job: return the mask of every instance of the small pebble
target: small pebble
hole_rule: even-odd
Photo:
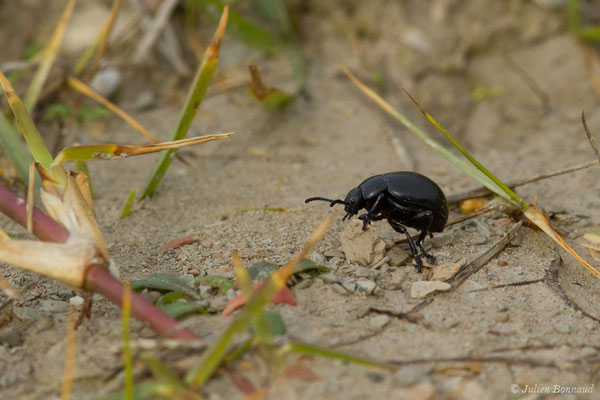
[[[407,252],[399,246],[394,246],[386,253],[386,257],[389,257],[389,264],[392,266],[398,266],[404,264],[409,257],[409,256],[408,252]]]
[[[357,277],[370,278],[374,278],[378,276],[379,275],[378,271],[369,268],[357,266],[352,272],[353,275]]]
[[[335,284],[330,285],[333,291],[341,295],[349,295],[348,291],[338,283],[333,283]]]
[[[567,334],[571,332],[571,328],[569,324],[563,322],[559,322],[559,323],[554,324],[554,328],[557,332],[565,334]]]
[[[436,291],[446,291],[450,289],[451,285],[445,282],[437,281],[416,281],[411,286],[410,297],[415,298],[423,298],[427,296],[427,295]]]
[[[460,269],[460,265],[457,263],[449,263],[447,264],[443,264],[433,267],[431,271],[431,275],[430,280],[437,281],[447,281],[453,278],[457,274]]]
[[[95,73],[90,85],[93,89],[104,97],[108,99],[112,97],[116,92],[120,84],[122,79],[121,74],[118,69],[110,67],[100,70]]]
[[[384,291],[380,286],[376,286],[374,290],[373,291],[373,295],[380,297],[384,296]]]
[[[490,240],[487,237],[483,236],[479,236],[475,238],[470,240],[469,243],[473,245],[481,245],[486,243]]]
[[[583,347],[580,352],[580,356],[581,358],[585,358],[595,356],[598,352],[595,348],[587,346],[585,347]]]
[[[298,284],[294,286],[297,290],[300,290],[305,289],[313,285],[313,280],[311,279],[303,279],[303,280],[298,283]]]
[[[337,270],[339,267],[343,262],[343,258],[338,257],[334,257],[330,259],[328,264],[327,265],[330,270]]]
[[[76,295],[78,296],[71,297],[69,300],[69,304],[78,308],[82,306],[84,302],[84,299],[80,296]]]
[[[331,272],[328,273],[319,275],[319,278],[323,280],[326,283],[340,283],[341,281],[336,275]]]
[[[386,238],[382,237],[383,242],[384,240],[386,250],[388,250],[395,246],[395,240],[394,240],[391,238]]]
[[[196,276],[200,275],[200,271],[198,269],[194,268],[188,270],[188,273],[194,276]]]
[[[309,259],[316,263],[316,264],[325,266],[326,264],[327,266],[327,261],[326,257],[322,254],[315,251],[314,251],[309,254]]]
[[[387,315],[383,314],[370,318],[369,322],[369,326],[373,328],[380,329],[387,325],[389,323],[390,319],[391,318]]]
[[[356,291],[356,287],[357,285],[353,282],[342,282],[342,287],[350,293],[354,293]]]
[[[209,240],[204,240],[200,242],[201,245],[206,248],[211,248],[213,246],[213,242]]]
[[[452,243],[453,238],[452,234],[445,234],[443,235],[438,235],[434,237],[431,241],[432,247],[437,248],[441,248],[447,246]]]
[[[333,258],[337,257],[341,259],[345,259],[345,255],[344,252],[338,249],[332,249],[334,250],[329,250],[324,253],[325,256],[329,258]]]
[[[504,312],[497,314],[494,319],[495,319],[496,322],[508,322],[510,318],[509,314]]]
[[[371,294],[376,287],[377,286],[375,282],[366,280],[361,280],[356,283],[359,291],[367,295]]]
[[[237,291],[232,288],[230,288],[226,293],[226,297],[228,301],[230,301],[237,297],[238,294],[235,292]]]
[[[194,275],[187,273],[188,274],[184,274],[178,278],[180,278],[180,279],[189,285],[192,286],[194,285]]]
[[[390,261],[390,257],[389,256],[385,256],[378,262],[372,266],[370,267],[373,269],[380,269],[381,267],[381,266]]]

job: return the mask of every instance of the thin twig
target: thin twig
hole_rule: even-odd
[[[503,238],[484,253],[471,262],[464,266],[451,281],[451,291],[454,290],[461,285],[464,281],[484,267],[488,262],[499,254],[510,242],[516,235],[518,230],[522,225],[522,221],[518,221],[512,228]]]
[[[600,151],[598,148],[595,137],[591,134],[591,132],[588,127],[586,121],[584,111],[582,111],[582,116],[581,116],[583,127],[589,142],[595,153],[599,161],[600,161]]]
[[[536,97],[540,100],[542,107],[542,112],[544,115],[549,113],[551,109],[550,101],[548,95],[540,86],[532,76],[524,69],[507,55],[504,55],[505,60],[514,71],[523,79],[526,84]]]
[[[516,358],[495,356],[481,357],[476,357],[465,356],[463,357],[451,357],[433,358],[429,359],[425,358],[420,359],[400,360],[394,360],[388,361],[388,363],[398,367],[421,364],[438,363],[446,362],[455,363],[459,362],[462,363],[493,363],[516,364],[527,365],[535,367],[544,367],[561,369],[561,366],[555,362],[543,362],[538,359],[522,358]]]
[[[509,187],[514,188],[556,176],[562,175],[591,167],[600,163],[600,160],[592,160],[585,163],[557,170],[547,173],[535,175],[526,178],[509,181],[505,184]],[[447,198],[448,204],[456,203],[469,198],[485,196],[491,194],[491,191],[484,187],[475,189],[449,196]]]
[[[528,280],[524,281],[520,281],[509,283],[496,285],[488,287],[471,290],[470,289],[469,293],[477,292],[486,291],[503,288],[508,287],[523,286],[537,283],[542,282],[546,279],[542,278],[539,278],[541,279]]]

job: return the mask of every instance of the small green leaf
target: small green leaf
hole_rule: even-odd
[[[212,288],[218,289],[224,294],[233,286],[233,282],[229,279],[222,276],[216,275],[209,275],[207,276],[199,277],[195,280],[195,284],[205,283]]]
[[[287,330],[284,322],[280,315],[277,311],[270,311],[264,310],[263,313],[268,326],[269,330],[273,336],[282,336],[286,334]]]
[[[248,273],[252,281],[263,281],[267,279],[271,274],[273,272],[277,270],[278,266],[274,264],[270,263],[266,261],[262,261],[251,265],[248,269]]]
[[[294,274],[305,272],[311,273],[315,272],[319,274],[329,272],[329,268],[318,264],[313,261],[309,259],[302,259],[295,269]]]
[[[160,308],[161,307],[174,303],[180,300],[187,300],[186,296],[182,293],[178,292],[170,292],[161,296],[156,300],[155,305]]]
[[[200,296],[184,281],[171,274],[161,273],[157,273],[131,283],[131,288],[138,292],[146,288],[160,291],[171,292],[179,292],[192,299],[200,299]]]
[[[208,312],[203,305],[199,304],[182,301],[176,301],[176,302],[162,306],[157,306],[163,311],[172,317],[177,319],[183,316],[191,313],[195,313],[208,314]]]

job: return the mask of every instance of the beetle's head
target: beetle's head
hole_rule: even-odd
[[[358,187],[351,190],[347,195],[344,201],[345,206],[345,210],[347,213],[343,220],[350,219],[352,216],[357,214],[359,210],[363,208],[364,198],[363,200],[362,190]]]

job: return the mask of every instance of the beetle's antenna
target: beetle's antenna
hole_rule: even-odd
[[[330,202],[330,206],[332,207],[336,204],[348,204],[344,201],[339,199],[334,200],[322,197],[312,197],[305,200],[305,203],[309,203],[309,202],[318,200],[319,201],[325,201]]]

